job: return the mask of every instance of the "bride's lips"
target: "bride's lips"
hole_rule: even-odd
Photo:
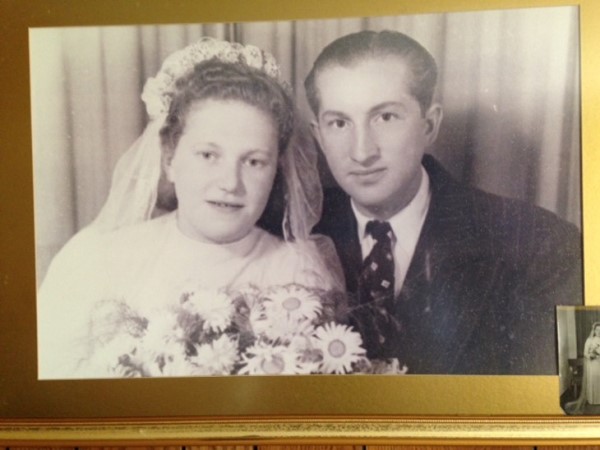
[[[386,171],[386,168],[372,168],[368,169],[360,169],[349,172],[349,175],[360,183],[369,184],[379,181],[383,176]]]
[[[207,203],[211,206],[221,211],[227,212],[228,211],[236,211],[244,207],[244,205],[240,203],[228,201],[211,200],[207,200]]]

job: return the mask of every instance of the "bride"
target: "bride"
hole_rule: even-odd
[[[321,192],[312,142],[303,140],[289,90],[280,78],[279,69],[271,55],[255,47],[205,38],[167,57],[157,75],[147,81],[142,95],[150,120],[143,134],[120,160],[114,173],[109,197],[95,221],[69,241],[53,261],[38,294],[38,353],[40,378],[86,378],[244,373],[311,373],[317,366],[273,354],[273,348],[292,339],[284,339],[292,315],[305,325],[324,313],[327,294],[342,289],[343,284],[334,251],[328,242],[308,236],[320,215]],[[251,338],[242,359],[239,355],[242,342],[258,330],[271,337],[269,346],[260,347]],[[342,355],[361,355],[360,339],[340,339]],[[267,317],[278,301],[281,313],[267,324]],[[348,360],[339,361],[337,368],[348,369]],[[257,355],[264,355],[260,365],[256,360]]]
[[[584,414],[587,406],[600,404],[600,322],[593,322],[590,333],[584,344],[583,355],[584,359],[583,372],[583,376],[580,394],[576,401],[570,402],[565,405],[566,412],[570,414]]]

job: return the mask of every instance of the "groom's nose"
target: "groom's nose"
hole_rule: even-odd
[[[379,150],[372,128],[367,124],[363,124],[355,127],[354,141],[351,147],[350,154],[350,158],[354,161],[362,165],[368,165],[379,157]]]

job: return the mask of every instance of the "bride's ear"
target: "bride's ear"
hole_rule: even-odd
[[[311,132],[313,136],[321,148],[322,149],[323,148],[321,136],[320,129],[318,122],[316,120],[312,120],[311,122],[310,120],[310,126]]]
[[[170,182],[173,183],[173,173],[172,175],[173,169],[171,162],[172,164],[173,155],[167,155],[163,153],[161,160],[162,167],[165,174],[166,179]]]

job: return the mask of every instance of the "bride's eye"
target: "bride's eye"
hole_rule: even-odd
[[[207,161],[212,161],[216,160],[217,156],[217,155],[214,151],[204,150],[195,150],[195,155],[199,157],[201,159]]]
[[[252,157],[250,157],[245,160],[245,164],[250,167],[255,168],[260,168],[265,167],[268,163],[268,161],[264,159],[260,158]]]

